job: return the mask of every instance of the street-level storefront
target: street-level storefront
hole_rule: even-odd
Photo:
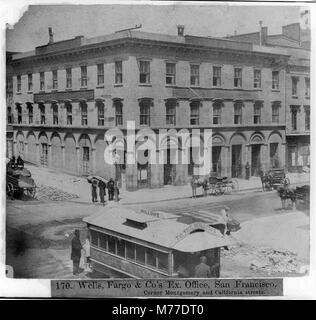
[[[83,219],[87,224],[90,236],[92,268],[106,275],[111,270],[126,277],[139,278],[184,277],[194,277],[194,269],[200,262],[200,257],[205,256],[212,272],[212,277],[220,277],[220,247],[232,245],[234,242],[230,237],[224,236],[217,230],[204,223],[197,222],[188,225],[177,221],[177,216],[163,212],[148,212],[137,213],[129,209],[121,207],[104,208],[94,215]]]
[[[287,136],[287,166],[289,172],[301,172],[306,168],[310,168],[310,135],[291,136]]]

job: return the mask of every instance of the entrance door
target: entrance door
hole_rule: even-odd
[[[164,165],[164,185],[173,185],[175,180],[175,165],[171,163],[171,152],[170,148],[167,148],[167,153],[166,162]]]
[[[232,145],[232,177],[235,178],[240,178],[242,174],[241,159],[241,155],[242,145]]]
[[[82,149],[83,153],[82,154],[82,173],[85,174],[89,174],[89,166],[90,156],[90,152],[89,147],[85,146],[83,146]]]
[[[46,167],[48,164],[48,144],[46,143],[41,143],[41,165]]]
[[[216,173],[217,176],[221,176],[221,147],[219,146],[214,146],[216,147],[212,147],[212,173]]]
[[[144,164],[139,164],[138,162],[137,169],[137,182],[138,188],[147,188],[149,185],[150,178],[149,176],[150,174],[149,169],[149,165],[148,163]]]
[[[278,143],[270,143],[270,164],[271,168],[279,168],[278,150]]]
[[[295,172],[297,167],[298,157],[297,147],[295,145],[291,145],[289,146],[288,147],[288,170],[291,172]]]
[[[251,162],[251,172],[252,176],[260,176],[261,163],[260,162],[260,155],[261,145],[252,145]]]

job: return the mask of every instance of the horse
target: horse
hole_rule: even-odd
[[[205,197],[207,194],[208,187],[208,183],[206,178],[204,179],[196,177],[193,176],[191,180],[190,179],[190,183],[192,190],[192,197],[195,198],[197,196],[196,191],[197,188],[202,187],[203,187],[203,193]]]
[[[289,188],[289,186],[285,184],[284,186],[281,186],[277,189],[279,197],[280,197],[282,205],[282,209],[285,209],[285,205],[288,200],[291,200],[291,208],[294,209],[296,208],[296,200],[297,198],[295,190],[293,188]]]
[[[271,175],[266,173],[266,172],[261,171],[260,174],[261,181],[262,185],[262,190],[265,191],[271,191],[273,187],[272,183],[272,179]]]

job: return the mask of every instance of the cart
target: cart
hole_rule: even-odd
[[[218,177],[210,176],[208,180],[208,188],[212,194],[221,195],[226,193],[230,193],[233,191],[238,191],[239,187],[238,181],[235,179],[229,179],[226,177]]]
[[[268,179],[270,187],[270,189],[275,189],[279,186],[283,186],[291,184],[290,183],[290,181],[288,177],[286,177],[285,170],[283,169],[270,169],[268,172]]]
[[[7,167],[6,178],[6,191],[8,196],[12,198],[15,196],[21,197],[24,194],[32,198],[34,198],[36,193],[36,185],[32,177],[31,176],[31,172],[25,168],[21,169],[14,169],[9,167],[8,169]]]

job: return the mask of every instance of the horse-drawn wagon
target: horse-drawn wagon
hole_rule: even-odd
[[[276,189],[281,186],[289,185],[290,181],[288,177],[286,176],[285,171],[284,169],[270,169],[268,172],[264,173],[262,171],[261,178],[263,191],[270,191]]]
[[[12,198],[15,196],[21,197],[24,194],[30,197],[34,198],[36,193],[36,185],[32,177],[31,176],[31,172],[25,168],[19,169],[9,167],[7,168],[6,177],[6,187],[7,195],[11,197]]]

